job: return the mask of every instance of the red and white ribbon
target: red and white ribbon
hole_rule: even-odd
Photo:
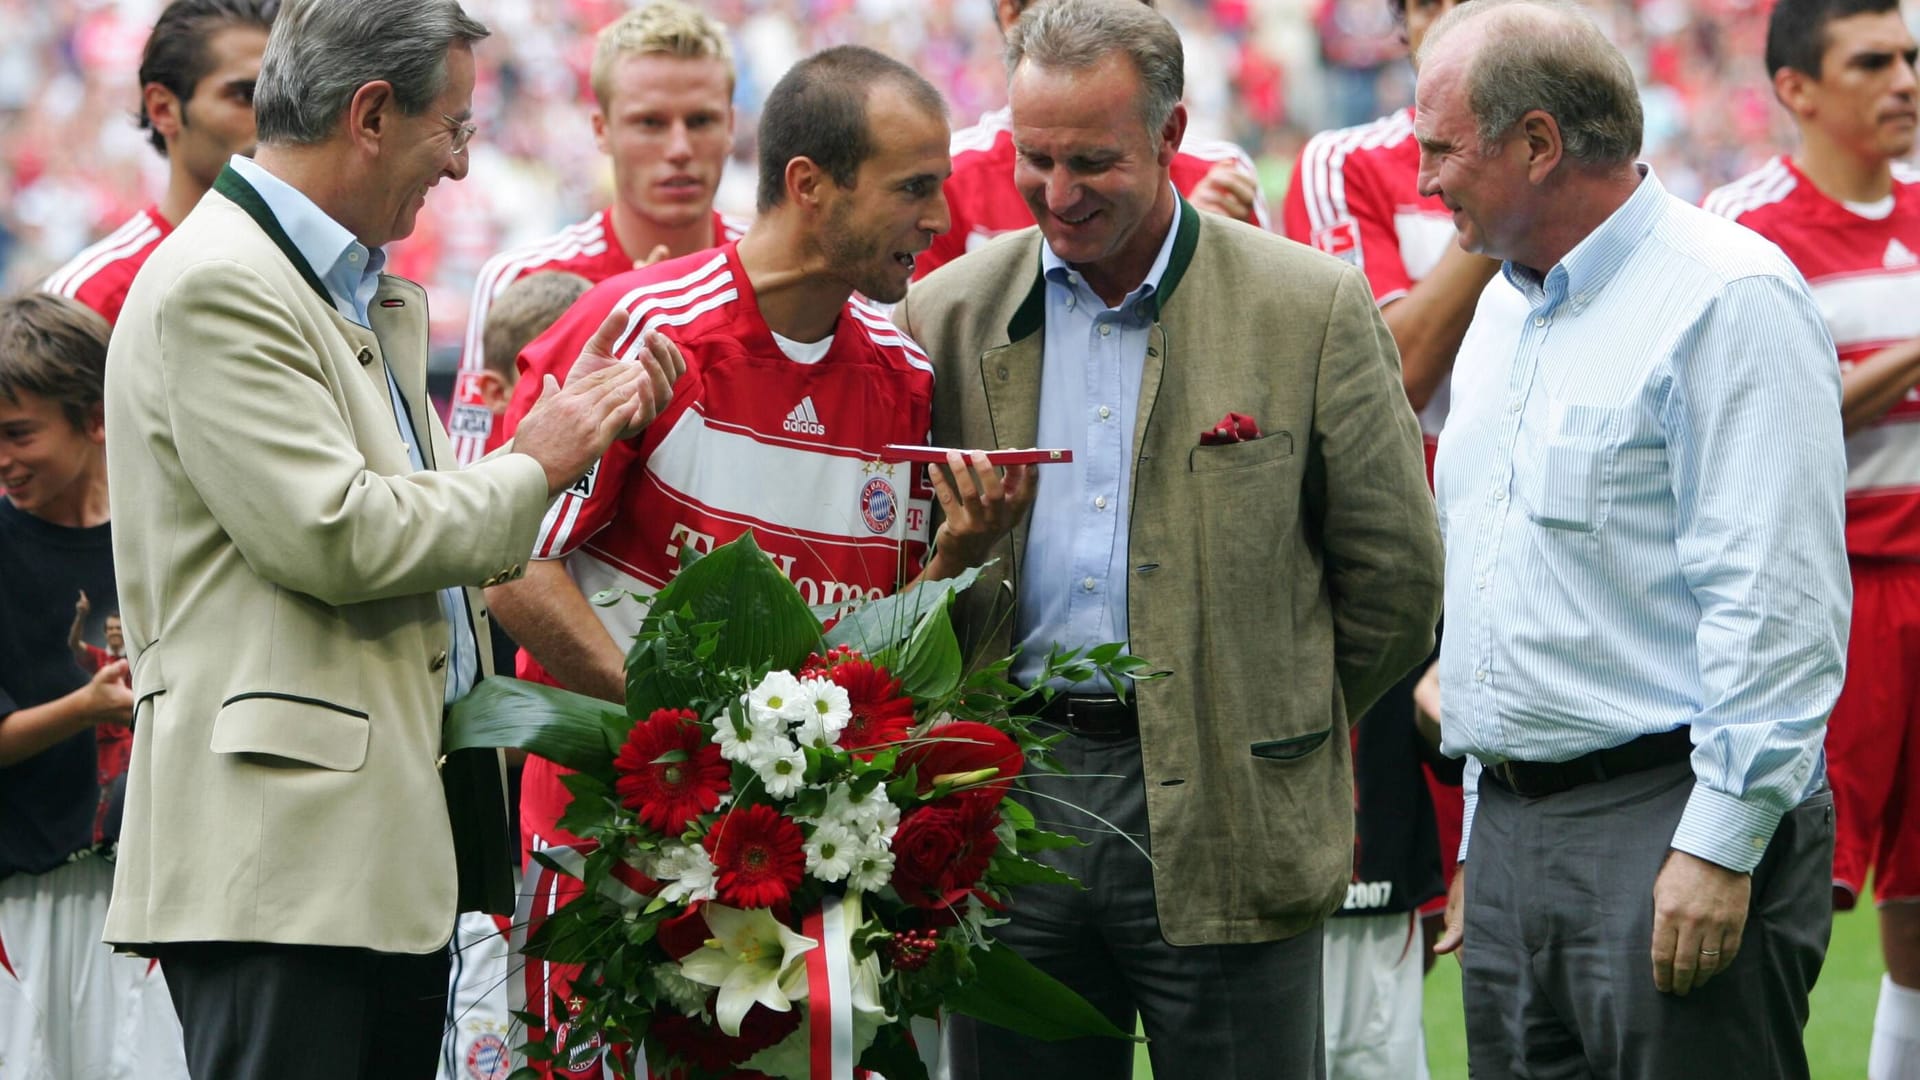
[[[806,953],[808,987],[810,1080],[853,1080],[855,1060],[853,1041],[851,986],[852,928],[840,896],[827,896],[819,909],[804,916],[802,932],[820,944]]]

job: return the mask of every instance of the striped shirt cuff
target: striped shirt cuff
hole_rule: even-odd
[[[1463,813],[1461,837],[1457,852],[1457,862],[1466,862],[1468,855],[1468,848],[1477,807],[1479,782],[1483,764],[1469,753],[1464,764],[1462,781],[1463,797]]]
[[[1781,813],[1746,801],[1696,783],[1671,843],[1673,848],[1741,873],[1750,872],[1761,859],[1777,827]]]

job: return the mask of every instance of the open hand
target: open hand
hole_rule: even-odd
[[[1458,864],[1448,889],[1444,917],[1444,929],[1440,938],[1435,944],[1433,950],[1436,955],[1443,955],[1457,951],[1462,947],[1464,936],[1464,899],[1466,868],[1465,862]]]
[[[1012,529],[1032,505],[1038,484],[1034,465],[1010,465],[1001,470],[990,464],[984,452],[951,450],[945,465],[929,466],[930,478],[945,518],[935,541],[937,559],[951,560],[953,573],[985,562],[1000,539]]]
[[[1730,966],[1739,951],[1751,896],[1751,877],[1678,850],[1670,851],[1654,883],[1652,952],[1655,986],[1661,992],[1684,996]]]

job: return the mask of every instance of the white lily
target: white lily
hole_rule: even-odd
[[[741,910],[710,902],[700,910],[715,937],[680,961],[681,973],[693,982],[719,988],[716,1016],[721,1031],[737,1037],[744,1017],[755,1002],[782,1013],[808,994],[803,954],[819,944],[814,939],[793,932],[765,909]]]

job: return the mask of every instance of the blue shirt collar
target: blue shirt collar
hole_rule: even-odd
[[[1582,304],[1607,284],[1658,221],[1664,208],[1666,193],[1649,164],[1638,163],[1642,180],[1629,198],[1542,277],[1508,260],[1503,267],[1507,279],[1537,307],[1542,298],[1556,302],[1570,296]]]
[[[337,310],[364,326],[369,324],[368,310],[386,259],[384,249],[367,249],[352,233],[321,210],[306,194],[264,169],[251,159],[237,154],[229,161],[232,168],[256,190],[297,250],[326,287]]]
[[[1118,306],[1120,310],[1131,310],[1156,292],[1169,265],[1179,231],[1182,211],[1181,202],[1176,189],[1173,215],[1166,235],[1155,259],[1141,285],[1127,295]],[[1053,251],[1050,245],[1043,240],[1041,251],[1043,273],[1047,280],[1070,287],[1076,271]]]

